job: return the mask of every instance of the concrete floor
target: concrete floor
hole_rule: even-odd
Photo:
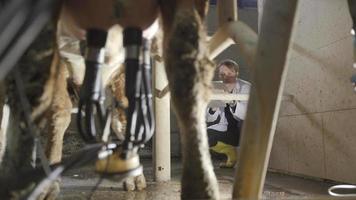
[[[65,174],[62,178],[62,189],[59,199],[65,200],[74,199],[99,199],[103,200],[116,199],[138,200],[149,199],[161,200],[170,199],[168,200],[180,199],[180,174],[182,166],[180,160],[172,160],[172,181],[165,183],[157,183],[153,182],[152,165],[150,160],[147,159],[142,161],[144,168],[144,173],[148,182],[148,186],[145,191],[133,192],[127,192],[123,191],[122,183],[114,182],[107,180],[103,180],[94,193],[91,193],[99,178],[98,175],[94,173],[91,167],[89,167],[73,170]],[[280,199],[314,199],[331,199],[331,197],[327,195],[327,189],[333,184],[314,180],[310,180],[281,174],[273,172],[269,172],[266,179],[263,195],[263,199],[279,200]],[[219,186],[221,194],[221,199],[231,199],[233,180],[233,169],[222,169],[218,167],[218,162],[214,163],[215,169],[219,182]]]

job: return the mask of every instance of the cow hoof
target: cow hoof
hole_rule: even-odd
[[[145,178],[143,174],[142,174],[135,177],[130,177],[125,180],[123,184],[124,185],[124,189],[125,191],[129,191],[140,190],[138,191],[144,190],[147,186]]]
[[[134,191],[135,189],[135,180],[134,182],[135,177],[128,177],[128,178],[124,180],[123,186],[125,191]]]
[[[144,174],[142,174],[140,175],[135,177],[135,181],[136,189],[140,191],[145,189],[147,186]]]

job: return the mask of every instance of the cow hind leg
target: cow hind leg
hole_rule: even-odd
[[[117,104],[117,105],[113,111],[112,109],[112,122],[111,127],[113,130],[117,138],[122,142],[125,138],[125,130],[127,122],[125,111],[128,105],[128,101],[125,95],[125,73],[124,68],[122,65],[119,70],[113,74],[112,78],[110,79],[109,88],[110,94],[112,95],[116,102],[113,103]]]
[[[62,158],[63,140],[65,132],[69,125],[70,124],[71,116],[72,103],[69,95],[67,90],[66,71],[66,67],[63,63],[58,63],[59,67],[58,68],[58,75],[55,83],[54,83],[56,91],[53,96],[52,102],[48,110],[46,115],[47,127],[46,135],[45,136],[47,139],[45,152],[50,164],[54,164],[60,162]],[[46,187],[40,195],[38,199],[56,199],[59,193],[60,189],[60,180],[56,180],[53,184]]]
[[[1,187],[0,192],[4,192],[4,196],[14,196],[22,194],[20,190],[27,190],[32,188],[35,184],[27,183],[23,183],[24,173],[33,168],[35,164],[34,159],[34,140],[33,135],[38,131],[31,131],[29,124],[32,124],[32,127],[42,132],[43,130],[40,126],[46,119],[45,114],[52,102],[53,96],[56,92],[54,86],[58,76],[58,55],[56,51],[53,51],[55,45],[53,42],[54,28],[53,24],[49,24],[42,31],[39,36],[31,45],[19,62],[17,68],[8,75],[6,81],[6,93],[11,110],[8,129],[6,133],[7,140],[6,141],[7,145],[5,154],[2,165],[0,169],[0,175],[8,180],[7,184]]]
[[[170,33],[166,39],[166,51],[165,60],[167,75],[171,92],[173,107],[177,116],[181,134],[182,151],[183,161],[182,188],[182,199],[217,199],[219,198],[217,181],[213,169],[208,148],[205,120],[205,111],[208,100],[210,84],[213,74],[214,69],[213,64],[207,59],[206,40],[202,26],[202,21],[197,12],[192,9],[180,10],[176,12]]]
[[[59,64],[59,73],[55,85],[56,92],[54,94],[53,99],[46,116],[47,118],[47,125],[48,129],[45,137],[47,137],[46,150],[46,155],[52,165],[53,164],[60,162],[62,158],[63,139],[65,132],[69,125],[71,120],[71,115],[72,103],[67,89],[66,70],[66,66],[63,64]]]
[[[111,92],[116,100],[121,106],[115,110],[113,112],[112,124],[112,128],[119,140],[124,140],[125,136],[125,128],[127,123],[125,111],[123,108],[127,108],[128,104],[127,99],[125,95],[125,74],[124,67],[121,67],[117,73],[113,77],[110,84]],[[147,187],[146,180],[144,174],[134,177],[130,177],[123,181],[123,186],[124,190],[128,191],[141,190],[145,189]]]
[[[139,191],[144,190],[147,186],[146,180],[144,174],[139,175],[134,177],[128,177],[128,178],[124,180],[123,185],[124,190],[126,191],[130,191],[139,190]]]

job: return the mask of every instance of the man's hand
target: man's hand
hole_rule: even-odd
[[[235,100],[231,101],[227,104],[231,107],[235,107],[237,105],[237,101]]]

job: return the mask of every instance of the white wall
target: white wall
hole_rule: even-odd
[[[354,72],[352,66],[352,39],[350,33],[351,23],[346,0],[300,0],[291,55],[290,59],[286,85],[284,93],[286,97],[281,106],[280,114],[270,160],[269,167],[283,171],[344,182],[356,183],[356,96],[351,87],[350,77]]]

